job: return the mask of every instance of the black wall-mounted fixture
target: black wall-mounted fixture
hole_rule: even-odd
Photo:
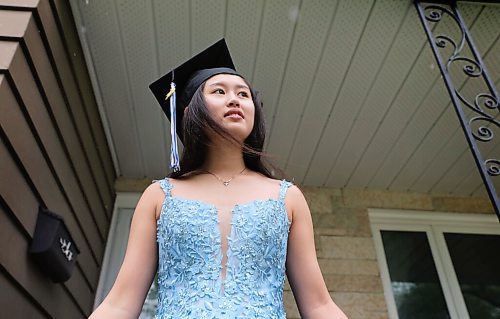
[[[66,226],[62,217],[40,206],[34,236],[29,251],[30,255],[43,272],[47,274],[53,282],[63,282],[68,280],[71,276],[77,257],[80,252],[70,233]]]

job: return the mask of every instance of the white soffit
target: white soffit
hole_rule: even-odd
[[[263,95],[268,134],[266,148],[276,163],[298,183],[320,186],[388,189],[398,191],[436,192],[463,195],[486,195],[481,181],[422,28],[412,1],[390,0],[230,0],[151,1],[117,0],[112,1],[72,0],[72,6],[89,51],[88,57],[96,74],[94,86],[100,91],[120,171],[124,177],[157,178],[168,174],[169,126],[149,91],[148,84],[188,58],[222,37],[226,38],[237,68]],[[498,90],[500,86],[500,6],[460,3],[459,7]],[[479,91],[484,84],[476,79],[457,79],[457,85],[466,96]],[[496,141],[480,145],[484,156],[500,158],[500,132],[496,128]],[[446,19],[436,26],[435,31],[453,34],[454,26]],[[494,184],[500,189],[498,176]]]

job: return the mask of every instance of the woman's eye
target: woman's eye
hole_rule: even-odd
[[[238,94],[243,97],[248,97],[249,95],[247,92],[243,91]]]
[[[224,94],[225,93],[223,89],[215,89],[213,93],[222,94]]]

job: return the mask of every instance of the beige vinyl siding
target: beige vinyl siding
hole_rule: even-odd
[[[68,6],[62,1],[0,1],[0,74],[0,156],[1,160],[0,175],[0,270],[2,274],[0,284],[2,312],[11,318],[86,318],[92,309],[96,289],[115,196],[113,188],[115,173],[83,58]],[[63,284],[52,283],[29,258],[28,251],[34,233],[39,204],[62,216],[81,253],[71,278]]]

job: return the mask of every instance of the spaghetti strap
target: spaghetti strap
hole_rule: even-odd
[[[163,178],[165,179],[159,180],[159,184],[161,188],[164,192],[167,198],[168,196],[168,198],[172,197],[171,191],[172,187],[172,185],[169,181],[168,178]]]
[[[284,178],[282,181],[281,179],[280,185],[279,200],[282,201],[285,199],[286,193],[288,188],[293,185],[292,183],[287,181]]]

